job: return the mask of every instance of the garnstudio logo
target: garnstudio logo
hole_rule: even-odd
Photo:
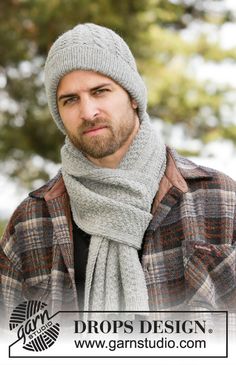
[[[60,329],[60,325],[57,323],[53,323],[53,321],[50,317],[47,308],[46,310],[47,304],[39,301],[25,301],[17,306],[13,311],[10,317],[9,326],[11,330],[17,330],[18,340],[23,340],[23,348],[27,350],[36,352],[43,351],[47,349],[53,345],[56,341],[58,337]]]

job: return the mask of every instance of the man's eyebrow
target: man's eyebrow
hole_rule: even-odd
[[[99,89],[105,87],[109,87],[113,85],[110,83],[102,83],[104,84],[100,84],[94,87],[89,90],[91,92],[93,92]],[[65,93],[67,94],[63,94],[58,97],[58,101],[60,101],[64,99],[72,97],[77,96],[77,93]]]
[[[99,85],[90,89],[90,91],[96,91],[98,89],[105,87],[111,86],[112,84],[108,82],[108,83],[99,84]]]
[[[73,97],[77,95],[76,93],[69,93],[67,94],[63,94],[58,97],[58,101],[60,101],[66,98]]]

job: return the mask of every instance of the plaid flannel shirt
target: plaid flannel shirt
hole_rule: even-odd
[[[158,192],[153,202],[152,210],[153,218],[144,236],[141,261],[145,276],[148,290],[150,309],[155,310],[191,308],[235,310],[236,304],[236,183],[225,175],[214,170],[196,165],[187,159],[179,156],[175,151],[168,148],[167,159],[167,167]],[[9,222],[0,244],[0,309],[9,312],[21,301],[34,299],[50,302],[52,313],[61,310],[78,310],[77,292],[74,275],[72,220],[68,196],[60,170],[56,177],[39,189],[30,193],[15,211]]]

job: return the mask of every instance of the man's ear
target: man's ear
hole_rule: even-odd
[[[133,109],[137,109],[138,107],[138,106],[137,102],[133,99],[131,100],[131,104],[133,108]]]

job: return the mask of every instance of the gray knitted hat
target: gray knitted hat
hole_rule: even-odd
[[[59,82],[64,75],[74,70],[87,70],[99,72],[112,79],[122,86],[138,104],[138,112],[141,121],[146,111],[147,98],[145,85],[137,70],[136,64],[133,56],[128,46],[120,36],[110,29],[90,23],[80,24],[60,36],[52,46],[48,54],[45,66],[45,84],[49,107],[51,113],[58,127],[64,134],[66,133],[58,110],[56,97],[57,89]]]

